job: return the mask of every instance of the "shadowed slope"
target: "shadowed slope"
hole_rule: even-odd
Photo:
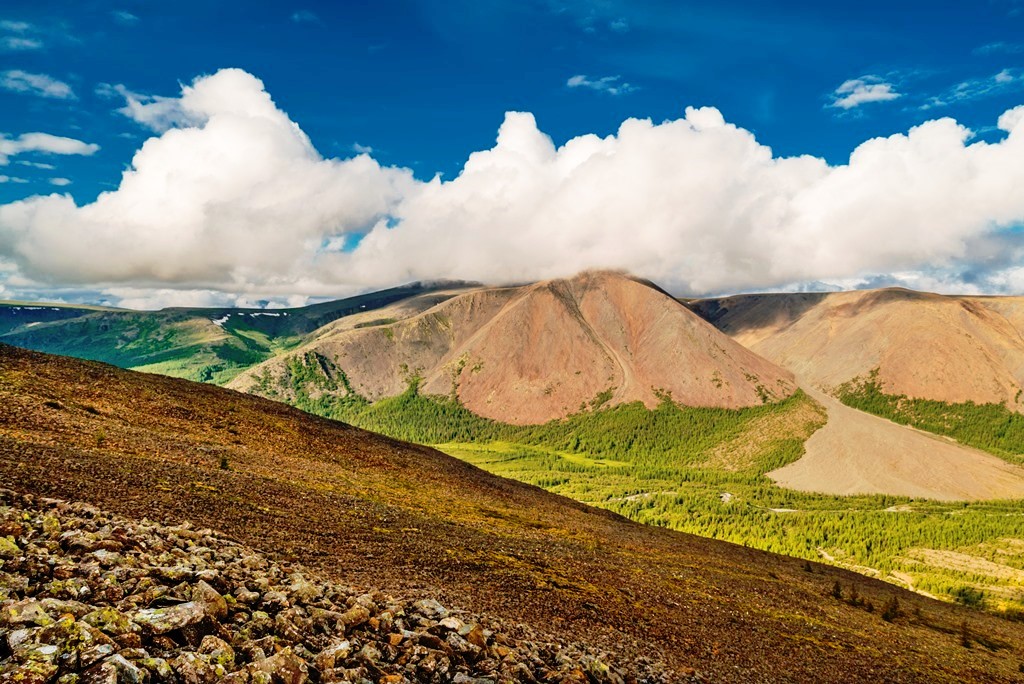
[[[396,442],[273,403],[210,386],[18,350],[0,345],[0,481],[25,491],[88,501],[134,517],[186,519],[217,528],[269,553],[297,559],[344,580],[408,593],[432,586],[451,603],[634,656],[664,658],[682,679],[690,666],[717,681],[1015,681],[1022,656],[1024,626],[929,600],[841,570],[817,566],[807,573],[800,561],[659,529],[645,527],[522,484],[499,479],[432,450]],[[878,606],[898,595],[902,613],[893,622],[828,596],[836,580]],[[958,629],[962,620],[989,647],[962,648]]]

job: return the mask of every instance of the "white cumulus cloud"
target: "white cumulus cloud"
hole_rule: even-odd
[[[42,279],[81,283],[94,281],[211,284],[226,290],[244,290],[252,286],[300,291],[312,285],[318,249],[330,236],[366,230],[400,200],[416,193],[410,171],[383,168],[366,154],[348,160],[322,159],[301,129],[276,107],[258,79],[240,70],[227,69],[185,87],[173,106],[184,115],[176,127],[144,142],[116,191],[101,194],[95,202],[79,207],[69,195],[38,196],[0,207],[0,255],[10,254],[26,275]],[[344,281],[344,274],[335,274],[334,281]]]
[[[34,197],[0,206],[0,260],[15,265],[5,287],[90,287],[130,302],[263,300],[336,295],[418,279],[454,278],[507,282],[568,275],[585,268],[623,268],[682,292],[695,294],[798,286],[802,283],[880,282],[879,276],[910,283],[968,284],[975,290],[999,290],[1017,281],[1024,245],[1017,237],[1024,215],[1024,106],[1009,110],[998,119],[1005,136],[993,143],[975,139],[970,131],[950,118],[928,121],[901,134],[866,141],[838,166],[812,156],[781,157],[714,108],[688,108],[681,118],[660,122],[629,118],[610,136],[580,135],[557,147],[529,113],[508,112],[492,147],[472,154],[456,179],[417,181],[407,169],[380,166],[368,152],[346,159],[322,158],[296,123],[275,104],[258,79],[237,69],[198,78],[168,105],[183,114],[140,147],[118,188],[83,206],[64,193]]]
[[[43,97],[57,99],[77,99],[70,85],[64,82],[45,74],[30,73],[20,70],[8,70],[0,73],[0,88],[13,92],[27,93]]]

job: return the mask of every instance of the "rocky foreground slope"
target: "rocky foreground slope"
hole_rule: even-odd
[[[511,639],[579,646],[581,654],[615,653],[608,665],[630,671],[631,663],[661,662],[670,681],[685,681],[694,671],[715,682],[1019,682],[1024,655],[1024,624],[932,600],[847,571],[635,523],[530,486],[498,478],[430,449],[390,440],[272,402],[207,385],[0,346],[0,483],[24,493],[90,503],[133,520],[148,519],[214,528],[286,566],[299,561],[314,575],[344,586],[375,587],[412,601],[426,598],[488,618],[488,628]],[[883,608],[895,598],[899,608],[885,620]],[[536,639],[511,628],[526,624]],[[350,609],[347,595],[337,608]]]
[[[235,389],[284,400],[294,398],[295,382],[308,382],[296,376],[295,361],[314,356],[322,361],[314,371],[328,375],[334,390],[315,377],[303,389],[313,394],[333,393],[343,397],[351,392],[371,401],[403,393],[413,376],[420,378],[420,389],[427,394],[456,397],[475,414],[510,424],[538,424],[592,407],[640,401],[653,409],[666,394],[682,405],[737,408],[785,398],[797,389],[790,374],[726,337],[654,285],[615,272],[589,272],[570,279],[545,281],[520,287],[478,289],[462,294],[407,319],[377,318],[354,329],[335,326],[298,349],[251,368],[228,385]]]
[[[401,599],[324,580],[294,564],[280,564],[213,531],[127,520],[85,504],[22,495],[0,489],[0,578],[0,682],[82,684],[198,683],[219,680],[232,684],[302,684],[306,682],[451,682],[458,684],[509,682],[606,682],[667,681],[664,668],[656,663],[628,663],[628,671],[617,670],[610,655],[563,643],[543,643],[529,628],[450,610],[433,598]]]

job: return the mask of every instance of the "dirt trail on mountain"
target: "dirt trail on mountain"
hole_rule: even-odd
[[[767,474],[779,485],[798,490],[841,495],[881,493],[942,500],[980,500],[1024,497],[1024,469],[1010,464],[994,456],[848,407],[813,386],[811,382],[801,381],[802,389],[827,408],[829,421],[806,442],[806,453],[800,460]]]

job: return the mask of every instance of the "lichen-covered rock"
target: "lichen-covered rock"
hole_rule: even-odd
[[[13,537],[7,536],[9,537],[0,537],[0,558],[7,559],[11,559],[19,557],[21,554],[21,550],[15,541]]]
[[[112,607],[105,607],[91,612],[85,615],[81,618],[83,622],[96,628],[109,635],[120,635],[138,631],[138,626],[132,623],[128,616]]]
[[[132,621],[153,634],[163,634],[180,629],[199,622],[206,616],[206,606],[202,603],[190,601],[184,603],[163,608],[147,609],[140,610],[132,615]]]
[[[288,648],[271,657],[254,664],[256,670],[270,676],[275,684],[304,684],[308,678],[308,665],[291,650],[293,649]]]
[[[19,626],[28,625],[45,626],[56,621],[47,612],[40,601],[27,599],[10,603],[4,606],[3,610],[0,614],[0,626]]]
[[[233,670],[235,663],[235,653],[233,649],[227,642],[220,638],[212,635],[208,635],[203,638],[198,650],[199,654],[207,656],[211,664],[215,666],[220,666],[229,672]]]

